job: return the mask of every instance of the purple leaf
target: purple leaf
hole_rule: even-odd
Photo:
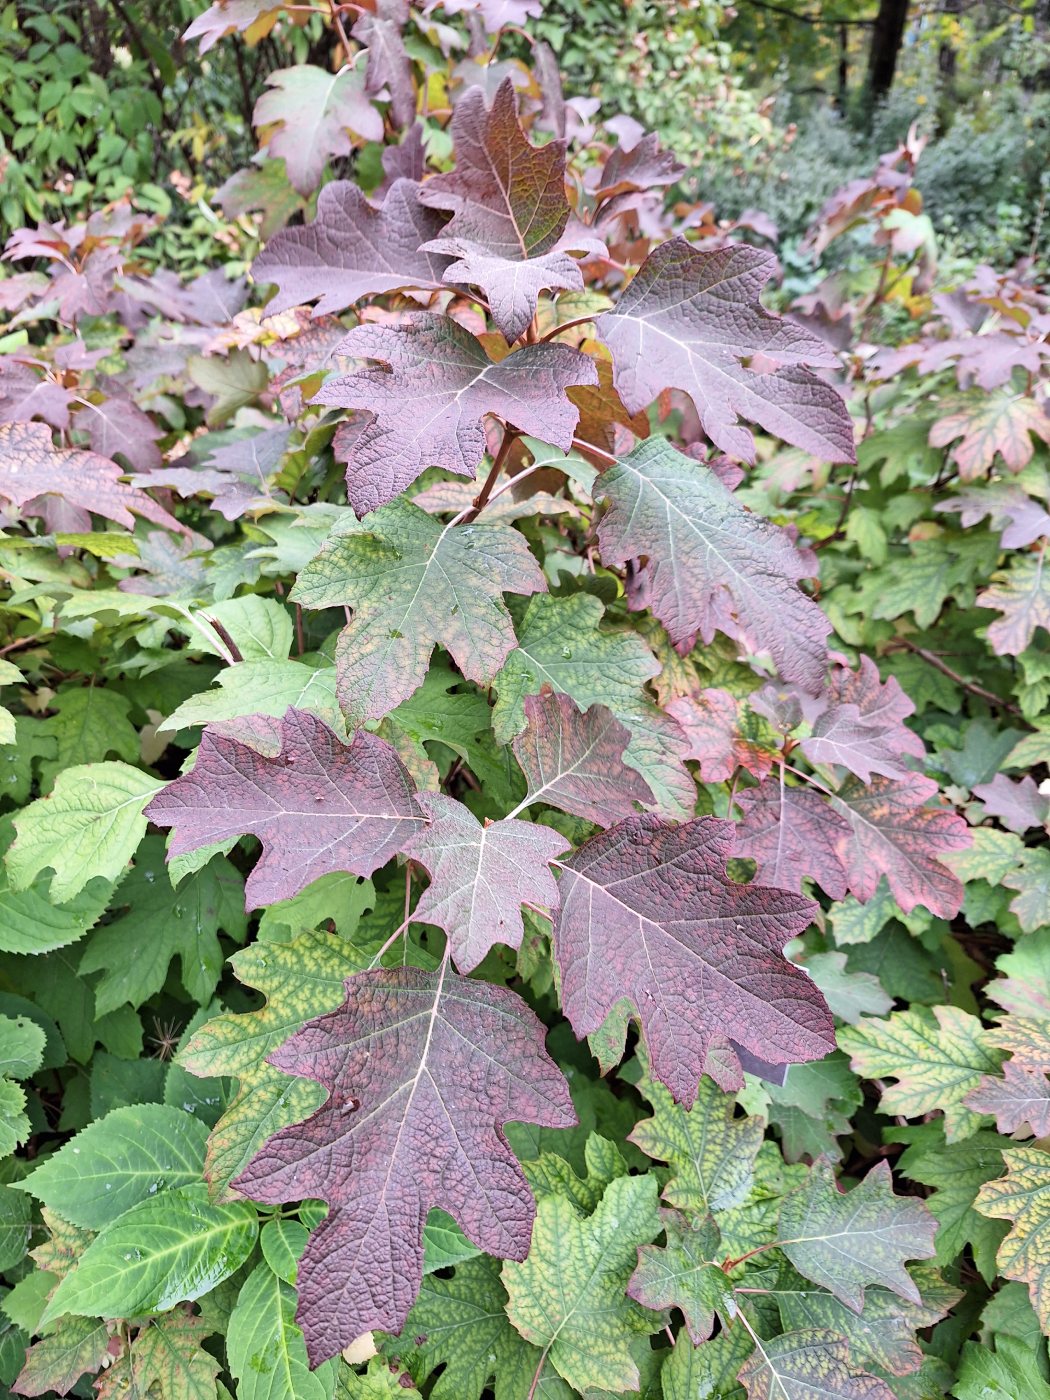
[[[366,410],[375,417],[354,439],[346,464],[349,501],[359,517],[393,499],[430,466],[472,478],[486,448],[482,418],[491,413],[520,430],[568,451],[580,413],[564,394],[569,385],[598,383],[593,360],[568,346],[547,344],[525,347],[495,363],[473,335],[448,317],[413,312],[396,327],[361,325],[352,330],[338,348],[338,353],[383,361],[389,368],[367,368],[326,383],[314,401],[332,406]]]
[[[639,1016],[653,1074],[687,1107],[693,1103],[700,1075],[706,1071],[725,1088],[739,1088],[743,1077],[729,1037],[764,1059],[796,1062],[822,1058],[835,1046],[830,1012],[809,976],[783,959],[782,947],[808,925],[817,906],[799,895],[734,883],[724,865],[732,850],[734,823],[705,817],[677,827],[647,814],[632,818],[593,839],[570,858],[561,877],[562,907],[555,930],[564,1009],[578,1037],[596,1032],[622,997],[629,998]]]
[[[326,161],[332,157],[349,155],[353,149],[351,132],[364,141],[383,141],[383,119],[366,92],[364,67],[344,68],[334,74],[314,65],[303,64],[270,73],[266,80],[269,89],[256,100],[252,125],[271,132],[266,146],[271,156],[284,158],[290,181],[299,194],[309,195],[319,186]]]
[[[273,237],[251,267],[256,281],[276,283],[279,291],[266,307],[268,316],[309,301],[318,300],[315,315],[338,313],[365,297],[407,288],[431,288],[440,286],[448,260],[437,254],[421,251],[421,245],[439,232],[441,218],[420,205],[416,181],[395,179],[380,207],[371,204],[352,181],[337,181],[325,186],[319,195],[315,220],[308,225],[282,230]]]
[[[263,854],[245,884],[246,907],[250,909],[292,897],[322,875],[338,871],[367,876],[391,859],[422,826],[410,779],[393,749],[377,736],[360,730],[347,748],[327,726],[307,711],[288,709],[281,724],[282,746],[278,757],[267,757],[240,743],[205,730],[193,769],[175,780],[152,800],[145,814],[158,826],[173,828],[168,859],[247,833],[258,837]]]
[[[645,440],[601,475],[595,486],[595,498],[609,502],[598,528],[602,559],[608,564],[622,564],[640,556],[648,556],[647,591],[652,609],[680,650],[688,650],[697,632],[709,643],[716,629],[751,638],[756,649],[768,651],[784,676],[815,692],[823,684],[827,661],[826,638],[832,627],[817,604],[803,593],[796,582],[813,570],[785,530],[743,508],[710,469],[684,456],[660,437]]]
[[[999,819],[1008,830],[1021,834],[1033,827],[1044,827],[1050,818],[1050,799],[1042,794],[1030,775],[1016,781],[999,772],[990,782],[975,786],[972,793],[983,802],[986,815]]]
[[[542,801],[604,827],[636,814],[635,804],[652,805],[656,800],[645,779],[624,764],[624,752],[631,741],[631,732],[603,706],[595,704],[582,713],[569,696],[548,691],[538,696],[530,695],[523,700],[528,727],[513,741],[513,749],[528,781],[528,802]]]
[[[522,903],[549,910],[557,907],[559,895],[549,864],[571,844],[549,827],[512,819],[482,824],[464,805],[445,795],[421,793],[415,799],[428,819],[426,827],[406,844],[403,852],[422,865],[432,881],[415,908],[412,921],[434,924],[447,932],[455,965],[464,973],[472,971],[498,942],[517,949],[523,937]]]
[[[445,967],[434,974],[409,967],[364,972],[348,979],[346,1006],[309,1023],[269,1059],[290,1074],[317,1080],[330,1092],[327,1103],[304,1123],[277,1132],[235,1181],[236,1188],[258,1201],[277,1204],[313,1196],[327,1200],[331,1213],[312,1234],[298,1269],[299,1314],[312,1366],[318,1364],[370,1329],[399,1332],[420,1287],[423,1265],[422,1233],[428,1210],[438,1206],[451,1214],[474,1244],[489,1254],[522,1261],[529,1249],[535,1206],[527,1181],[502,1131],[511,1120],[555,1128],[572,1126],[576,1120],[565,1081],[543,1049],[544,1027],[522,1000],[509,989],[458,977]]]
[[[830,366],[838,362],[818,338],[801,327],[770,314],[761,305],[758,294],[775,269],[775,258],[745,245],[730,245],[707,253],[677,238],[654,249],[633,279],[615,308],[597,319],[598,330],[613,352],[616,385],[630,413],[646,407],[668,387],[680,388],[691,397],[705,432],[726,454],[752,462],[756,451],[751,433],[739,424],[741,418],[757,422],[765,431],[826,461],[855,461],[852,424],[841,397],[833,387],[809,371],[807,365]],[[759,355],[766,373],[745,366],[744,360]]]
[[[427,248],[460,259],[446,271],[446,281],[470,283],[484,290],[497,326],[511,343],[523,334],[536,310],[539,292],[546,288],[581,290],[584,284],[579,266],[559,244],[571,213],[565,194],[565,144],[559,140],[533,148],[519,124],[513,85],[508,78],[499,87],[490,110],[480,88],[468,88],[455,107],[451,128],[457,167],[451,173],[434,176],[423,185],[420,196],[424,205],[453,212],[453,218]]]

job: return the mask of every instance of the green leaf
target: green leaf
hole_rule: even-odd
[[[499,1400],[526,1400],[533,1378],[541,1371],[535,1395],[546,1400],[572,1400],[573,1393],[555,1372],[552,1362],[512,1327],[507,1314],[507,1294],[500,1278],[500,1261],[485,1255],[460,1263],[446,1279],[430,1273],[424,1277],[419,1296],[408,1317],[402,1337],[383,1349],[402,1359],[420,1386],[439,1368],[443,1368],[430,1393],[431,1400],[479,1400],[493,1378]]]
[[[290,1077],[267,1063],[265,1057],[310,1019],[341,1006],[345,999],[344,979],[366,967],[369,958],[348,941],[327,933],[309,933],[288,944],[256,943],[230,959],[239,980],[267,996],[266,1007],[243,1015],[221,1015],[206,1022],[180,1051],[176,1062],[201,1078],[238,1077],[238,1091],[209,1138],[206,1173],[213,1184],[222,1190],[247,1164],[268,1137],[282,1127],[308,1117],[324,1101],[324,1091],[312,1080]]]
[[[38,1025],[26,1018],[14,1018],[0,1015],[0,1075],[16,1079],[26,1079],[39,1069],[43,1061],[46,1042],[46,1035]]]
[[[739,1373],[750,1400],[808,1400],[819,1396],[821,1400],[894,1400],[893,1393],[884,1383],[865,1373],[852,1370],[849,1342],[844,1338],[826,1330],[807,1329],[782,1335],[770,1341],[757,1341],[753,1356]]]
[[[501,1275],[508,1294],[507,1313],[520,1335],[546,1351],[559,1374],[574,1388],[637,1389],[640,1375],[629,1348],[630,1338],[658,1331],[662,1318],[625,1297],[625,1288],[637,1261],[636,1247],[651,1241],[661,1229],[655,1177],[622,1177],[612,1182],[592,1216],[582,1218],[568,1199],[552,1196],[539,1201],[529,1257],[523,1264],[507,1263]]]
[[[466,678],[485,685],[492,681],[514,646],[514,629],[501,593],[533,594],[545,588],[544,578],[522,535],[504,524],[444,526],[410,502],[400,499],[369,514],[364,525],[331,534],[320,554],[301,571],[290,598],[310,609],[349,605],[354,609],[353,619],[341,634],[337,650],[340,701],[349,724],[382,718],[414,693],[423,682],[435,645],[445,646]]]
[[[100,879],[91,881],[71,900],[61,905],[52,903],[49,894],[51,875],[39,873],[23,891],[13,890],[7,866],[0,864],[0,952],[43,954],[77,941],[98,921],[105,909],[113,889],[112,882]],[[6,851],[15,835],[10,815],[0,818],[0,851]]]
[[[940,1224],[935,1242],[937,1262],[944,1266],[951,1264],[968,1244],[971,1248],[976,1266],[987,1282],[992,1283],[996,1274],[996,1253],[1006,1231],[1003,1223],[988,1218],[974,1209],[974,1202],[982,1186],[1001,1173],[1003,1139],[993,1133],[981,1131],[960,1143],[923,1148],[920,1144],[913,1145],[899,1160],[899,1168],[906,1177],[934,1189],[925,1202]]]
[[[226,732],[251,743],[243,726],[236,726],[235,721],[251,715],[267,715],[279,719],[289,707],[308,710],[319,717],[342,737],[346,737],[346,729],[336,695],[336,671],[328,662],[313,665],[294,660],[254,659],[227,666],[216,677],[217,687],[200,693],[184,701],[157,727],[160,733],[177,732],[196,725],[224,724]],[[273,750],[280,748],[275,727]]]
[[[995,1349],[972,1342],[964,1343],[958,1379],[952,1390],[958,1400],[1050,1400],[1050,1386],[1034,1367],[1031,1348],[1015,1338],[1000,1335],[996,1337]]]
[[[126,1003],[138,1007],[163,988],[172,959],[179,957],[182,985],[197,1004],[206,1004],[213,994],[225,960],[218,936],[220,929],[240,944],[247,934],[243,879],[226,858],[214,856],[203,869],[188,876],[173,894],[165,865],[165,843],[161,837],[147,837],[136,854],[133,869],[123,882],[117,903],[128,906],[127,912],[93,933],[79,965],[81,974],[104,973],[94,987],[96,1011],[100,1016]]]
[[[838,1191],[831,1165],[825,1161],[815,1162],[804,1185],[784,1199],[780,1213],[781,1248],[795,1268],[806,1278],[827,1288],[835,1297],[858,1313],[863,1309],[866,1284],[878,1284],[914,1304],[921,1304],[920,1292],[904,1267],[904,1260],[927,1258],[934,1254],[935,1221],[919,1198],[894,1195],[889,1164],[883,1160],[870,1170],[862,1182],[846,1193]]]
[[[30,1203],[8,1180],[0,1184],[0,1270],[5,1272],[21,1262],[25,1256],[29,1241],[32,1215]],[[5,1175],[11,1170],[8,1165]]]
[[[147,829],[142,811],[151,796],[164,786],[162,781],[123,763],[107,762],[65,769],[57,778],[53,793],[30,804],[14,819],[17,837],[7,854],[7,869],[14,890],[26,891],[45,866],[55,870],[49,895],[60,904],[75,897],[91,880],[100,877],[115,882],[121,875]]]
[[[104,1323],[88,1318],[70,1317],[61,1320],[55,1328],[28,1349],[24,1366],[14,1384],[15,1393],[26,1396],[42,1396],[54,1392],[65,1396],[85,1372],[98,1373],[108,1356],[109,1335]]]
[[[76,764],[97,763],[112,754],[132,764],[139,759],[140,742],[138,733],[129,721],[130,701],[117,692],[100,685],[59,690],[48,705],[54,713],[43,722],[40,733],[54,739],[56,746],[54,759],[47,759],[40,765],[41,791],[50,789],[59,772]]]
[[[944,1112],[947,1142],[958,1142],[983,1125],[981,1115],[964,1106],[962,1099],[979,1084],[982,1074],[994,1073],[1001,1059],[977,1018],[952,1006],[937,1006],[931,1011],[915,1006],[880,1020],[867,1018],[838,1032],[839,1045],[850,1057],[853,1070],[870,1081],[893,1077],[897,1084],[882,1091],[882,1112],[915,1118],[940,1110]]]
[[[1017,897],[1010,902],[1010,910],[1015,913],[1024,932],[1033,932],[1050,924],[1050,849],[1041,847],[1025,851],[1020,869],[1003,877],[1002,884],[1018,892]]]
[[[629,1138],[649,1157],[670,1164],[672,1174],[662,1195],[666,1203],[701,1216],[741,1204],[751,1187],[754,1163],[764,1135],[759,1119],[734,1116],[735,1102],[706,1075],[700,1079],[696,1101],[691,1109],[685,1110],[662,1085],[644,1078],[638,1088],[653,1105],[654,1115],[638,1124]]]
[[[45,1310],[42,1324],[69,1313],[89,1316],[132,1317],[142,1313],[165,1312],[181,1301],[194,1301],[235,1272],[251,1253],[259,1230],[255,1208],[245,1203],[211,1204],[203,1187],[187,1186],[143,1200],[106,1228],[89,1245],[74,1268],[62,1281]]]
[[[222,426],[241,408],[253,402],[268,384],[268,373],[264,363],[253,359],[247,350],[235,349],[227,357],[191,355],[185,364],[192,383],[212,397],[214,401],[206,415],[207,426],[214,429]]]
[[[675,1307],[682,1312],[690,1338],[696,1346],[712,1335],[716,1312],[727,1325],[737,1313],[733,1288],[724,1272],[715,1261],[720,1235],[712,1220],[701,1220],[694,1229],[678,1212],[665,1211],[661,1213],[667,1242],[662,1248],[644,1244],[638,1251],[638,1264],[628,1284],[628,1295],[654,1311]]]
[[[898,1295],[874,1284],[866,1287],[863,1314],[859,1317],[830,1293],[811,1287],[795,1271],[786,1269],[772,1291],[785,1330],[824,1329],[848,1338],[853,1359],[865,1365],[873,1365],[894,1375],[909,1374],[920,1367],[924,1355],[914,1334],[918,1329],[934,1326],[964,1295],[949,1285],[929,1265],[917,1265],[908,1271],[921,1295],[921,1303],[905,1302]]]
[[[302,1332],[295,1322],[296,1290],[276,1275],[264,1261],[257,1265],[242,1287],[229,1321],[226,1342],[229,1367],[237,1382],[237,1400],[330,1400],[334,1393],[337,1367],[335,1360],[326,1362],[312,1373],[309,1369]]]
[[[752,1352],[752,1343],[743,1325],[738,1325],[698,1347],[691,1345],[687,1336],[682,1332],[664,1363],[660,1375],[663,1400],[743,1400],[744,1390],[735,1380],[742,1366]]]
[[[982,1214],[1011,1221],[1012,1227],[1000,1246],[996,1262],[1005,1277],[1028,1284],[1032,1303],[1045,1332],[1050,1332],[1050,1154],[1036,1147],[1007,1148],[1001,1153],[1007,1168],[1006,1176],[984,1183],[976,1197],[975,1206]]]
[[[307,1227],[298,1220],[277,1218],[269,1220],[263,1227],[260,1236],[260,1242],[264,1259],[273,1273],[285,1282],[294,1286],[297,1277],[298,1261],[308,1241],[309,1235]]]
[[[200,1181],[208,1130],[195,1117],[179,1110],[155,1104],[119,1107],[79,1132],[18,1185],[71,1223],[96,1231],[111,1224],[132,1207],[164,1191]]]
[[[215,1400],[219,1392],[216,1381],[220,1363],[201,1345],[210,1330],[203,1319],[180,1311],[151,1321],[138,1332],[131,1346],[107,1372],[98,1387],[99,1400],[123,1400],[127,1397],[156,1396],[158,1400]]]

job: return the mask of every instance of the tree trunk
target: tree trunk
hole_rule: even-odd
[[[869,57],[867,81],[868,101],[872,107],[887,96],[892,87],[898,56],[902,45],[908,11],[908,0],[880,0],[879,8],[873,29]]]

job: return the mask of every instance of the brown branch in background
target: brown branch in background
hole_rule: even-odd
[[[906,638],[900,638],[886,648],[887,651],[906,650],[918,656],[957,684],[969,693],[995,707],[1021,717],[1023,712],[1015,705],[976,683],[966,679],[944,662],[937,654],[919,646]]]

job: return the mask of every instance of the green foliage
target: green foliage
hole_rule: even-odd
[[[1028,248],[1046,144],[1036,99],[982,98],[923,151],[907,126],[933,42],[924,35],[868,134],[813,112],[778,150],[773,118],[739,73],[739,49],[821,69],[831,50],[816,24],[786,43],[770,8],[519,0],[301,8],[269,0],[20,4],[0,7],[0,218],[11,226],[0,359],[0,1391],[117,1400],[550,1400],[832,1397],[1045,1400],[1050,1393],[1050,664],[1050,442],[1045,295],[1025,269],[973,271],[960,261],[995,222],[999,264]],[[938,38],[957,47],[960,87],[1016,57],[1026,6],[994,32],[968,11]],[[720,227],[699,195],[736,217],[754,203],[786,224],[777,286],[761,215]],[[654,128],[692,171],[622,118]]]

